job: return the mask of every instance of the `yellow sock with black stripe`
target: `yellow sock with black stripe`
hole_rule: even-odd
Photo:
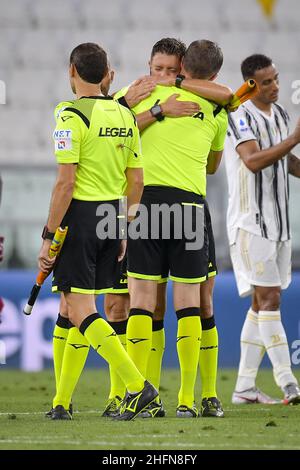
[[[99,355],[101,355],[115,370],[119,375],[130,393],[140,392],[143,388],[145,379],[140,373],[124,349],[116,333],[108,323],[104,319],[100,317],[99,313],[94,313],[85,318],[80,326],[80,331],[86,338]]]
[[[127,351],[129,355],[142,375],[146,378],[147,368],[152,342],[152,313],[146,310],[134,308],[130,309],[127,327]]]
[[[109,400],[117,396],[123,398],[126,391],[125,386],[122,380],[119,375],[111,365],[109,366],[110,376],[110,387]],[[126,351],[126,336],[127,320],[117,322],[108,322],[110,326],[114,329],[121,343]]]
[[[59,384],[57,392],[53,402],[53,407],[60,405],[64,406],[65,409],[68,409],[74,391],[84,367],[88,354],[90,345],[84,336],[80,333],[79,329],[72,325],[70,328],[68,337],[64,353]]]
[[[200,309],[197,307],[189,307],[177,311],[176,313],[178,321],[177,340],[177,351],[179,360],[181,376],[181,384],[178,396],[178,405],[184,405],[192,409],[194,402],[194,393],[195,383],[197,375],[199,356],[201,337],[201,332]]]
[[[62,362],[66,344],[69,332],[69,322],[68,318],[62,317],[59,312],[53,334],[53,358],[54,368],[56,387],[56,391],[57,393],[61,372]]]
[[[152,344],[147,367],[147,372],[146,377],[148,381],[154,385],[157,390],[159,390],[160,383],[161,371],[162,360],[164,352],[165,346],[165,336],[164,323],[162,319],[158,321],[153,321],[152,330]]]
[[[215,322],[214,316],[206,319],[201,319],[202,329],[202,337],[200,349],[199,360],[200,373],[202,388],[202,399],[204,398],[217,397],[216,385],[218,362],[218,334]]]

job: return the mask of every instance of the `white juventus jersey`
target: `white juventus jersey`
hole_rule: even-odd
[[[229,192],[229,204],[227,214],[227,228],[230,245],[235,242],[237,230],[241,228],[249,232],[274,241],[285,241],[290,239],[290,233],[288,209],[288,198],[289,194],[287,157],[254,174],[246,167],[236,151],[237,145],[250,140],[257,140],[260,149],[266,149],[286,139],[289,131],[288,127],[289,117],[285,110],[278,104],[273,104],[270,116],[258,109],[252,102],[248,101],[235,112],[229,115],[229,124],[224,153]]]

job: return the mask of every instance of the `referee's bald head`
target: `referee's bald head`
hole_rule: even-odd
[[[186,72],[190,74],[191,78],[206,79],[211,79],[218,73],[223,63],[223,54],[221,49],[217,43],[204,39],[202,40],[193,41],[189,46],[183,59],[183,66]]]
[[[70,65],[74,65],[79,76],[83,80],[89,83],[95,84],[99,84],[108,72],[108,61],[106,52],[98,44],[92,43],[83,43],[74,48],[70,56]]]

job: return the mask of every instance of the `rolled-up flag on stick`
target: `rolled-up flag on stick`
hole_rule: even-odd
[[[255,80],[253,79],[248,79],[248,80],[244,82],[240,88],[234,93],[231,99],[231,100],[227,106],[227,110],[229,111],[233,111],[237,109],[241,104],[248,100],[253,98],[258,92],[259,88]]]
[[[50,274],[51,270],[46,273],[40,271],[37,276],[35,285],[33,287],[29,297],[28,301],[23,310],[23,314],[30,315],[41,288],[45,280],[48,276]],[[59,255],[63,244],[67,234],[68,227],[63,228],[59,227],[56,231],[53,240],[49,249],[49,257],[52,258]]]

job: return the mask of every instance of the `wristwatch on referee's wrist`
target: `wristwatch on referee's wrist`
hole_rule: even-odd
[[[47,225],[45,225],[42,232],[42,236],[41,234],[43,240],[50,240],[52,241],[54,237],[55,233],[54,232],[50,232],[48,229]]]
[[[164,120],[164,117],[162,113],[162,109],[160,105],[158,104],[156,104],[150,108],[150,112],[154,118],[158,121],[160,121]]]
[[[179,73],[176,77],[175,81],[175,85],[177,88],[181,88],[182,81],[186,78],[184,75],[180,74]]]

